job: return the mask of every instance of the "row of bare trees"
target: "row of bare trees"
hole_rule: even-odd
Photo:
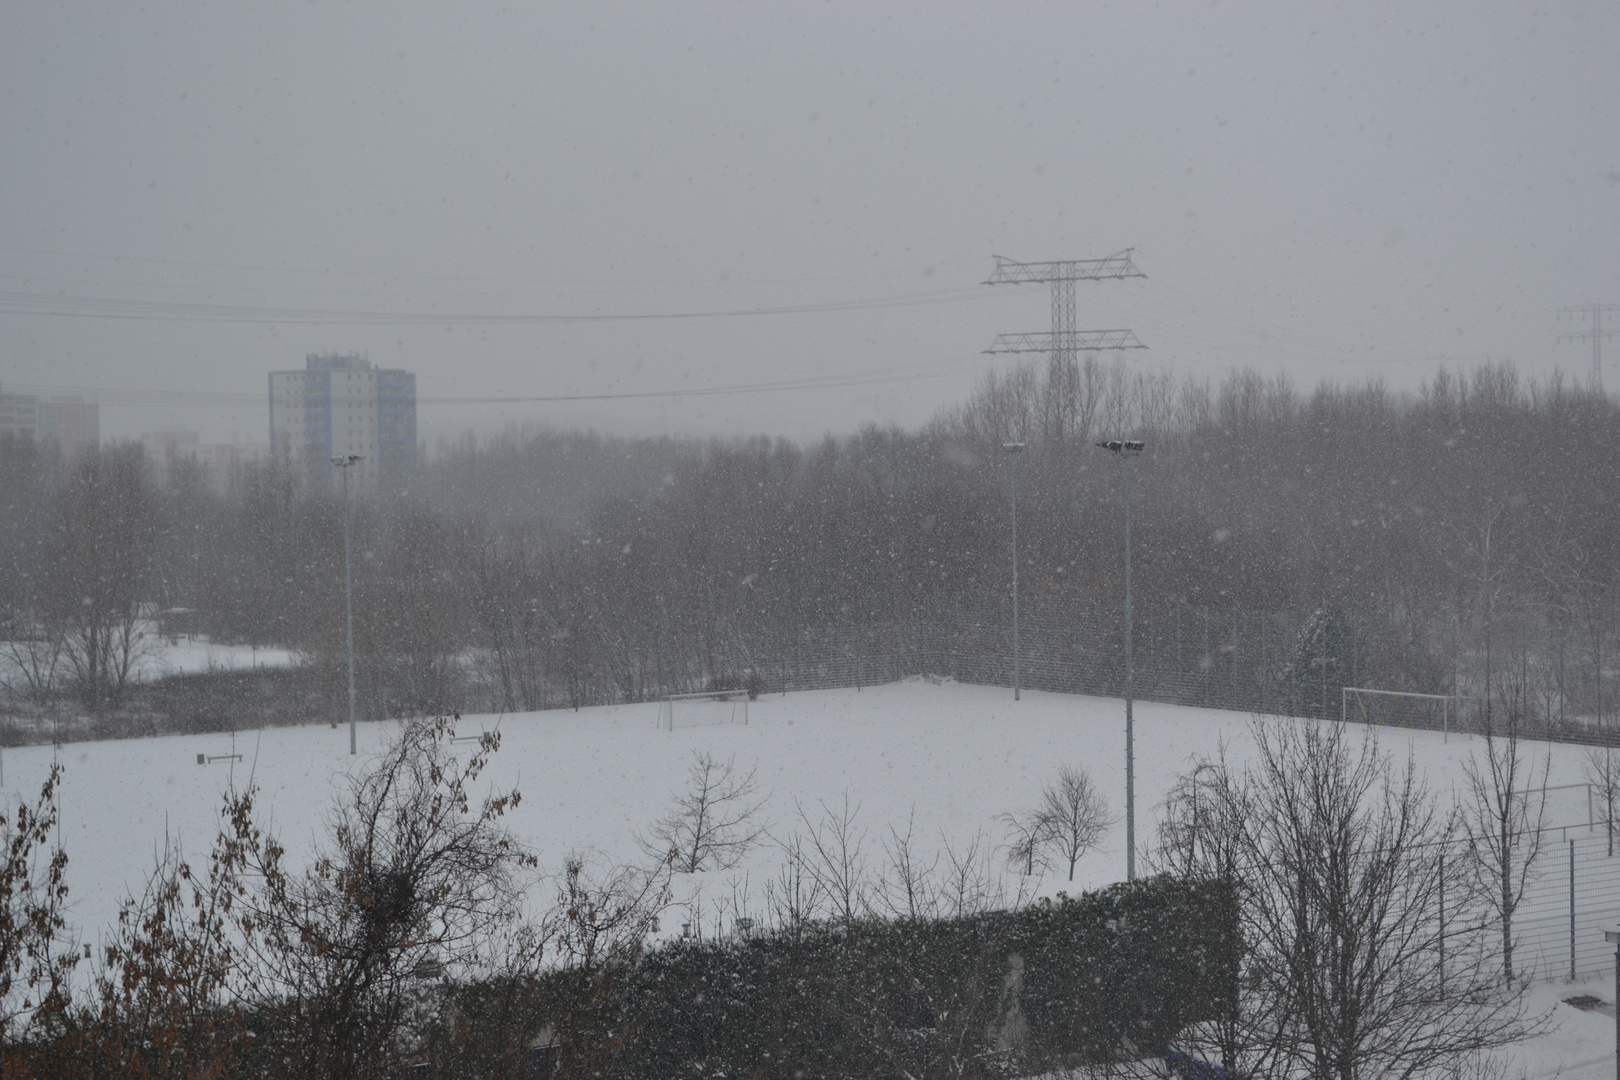
[[[1410,758],[1399,762],[1381,749],[1375,731],[1354,726],[1260,719],[1252,726],[1256,752],[1241,762],[1222,754],[1196,764],[1174,787],[1162,808],[1155,868],[1162,873],[1236,884],[1246,950],[1237,977],[1203,1024],[1182,1033],[1180,1049],[1242,1075],[1297,1075],[1345,1080],[1375,1076],[1459,1076],[1489,1070],[1491,1053],[1545,1029],[1525,1004],[1524,989],[1533,974],[1515,959],[1515,920],[1540,856],[1550,763],[1546,747],[1527,739],[1522,695],[1511,685],[1502,690],[1480,746],[1464,764],[1461,794],[1449,805],[1431,790]],[[1017,904],[1029,894],[994,874],[982,835],[964,847],[920,845],[913,819],[875,843],[859,822],[859,805],[845,802],[796,809],[796,827],[781,843],[781,867],[757,904],[730,879],[730,896],[704,899],[701,888],[681,896],[689,932],[720,932],[726,920],[785,929],[821,920],[951,918]],[[694,758],[689,785],[645,848],[684,870],[724,869],[770,836],[758,823],[763,802],[753,776],[701,753]],[[1009,832],[996,854],[1016,871],[1066,870],[1110,825],[1106,808],[1083,772],[1065,766],[1029,812],[1003,816]],[[1587,756],[1590,769],[1613,761],[1612,752],[1594,748]],[[1614,787],[1596,791],[1612,804]]]
[[[9,612],[0,654],[12,687],[37,705],[48,703],[60,687],[70,687],[92,713],[117,703],[135,675],[136,666],[149,649],[142,621],[143,609],[157,593],[162,521],[138,448],[87,454],[67,476],[38,540],[38,554],[31,567],[31,587],[20,594]]]
[[[1029,443],[1019,462],[1020,585],[1030,604],[1118,606],[1123,597],[1121,476],[1093,436],[1145,437],[1134,494],[1137,603],[1280,612],[1342,611],[1365,653],[1357,678],[1381,688],[1476,696],[1513,675],[1537,716],[1606,721],[1616,694],[1604,676],[1617,625],[1620,495],[1606,449],[1620,439],[1620,408],[1554,379],[1527,383],[1503,366],[1437,375],[1414,395],[1373,384],[1311,390],[1241,372],[1217,384],[1144,375],[1087,361],[1071,372],[1026,368],[989,378],[979,392],[917,433],[874,429],[804,447],[768,439],[704,442],[520,433],[442,446],[409,496],[355,507],[356,644],[362,709],[374,716],[474,707],[516,710],[652,697],[773,670],[807,642],[847,640],[878,626],[892,643],[920,641],[959,612],[997,611],[1008,589],[1010,439]],[[43,703],[70,690],[85,707],[102,708],[124,693],[142,629],[130,611],[187,611],[215,639],[295,649],[316,684],[343,700],[342,514],[338,502],[272,470],[245,469],[223,496],[179,466],[156,488],[131,447],[114,448],[68,467],[10,439],[0,442],[0,496],[14,510],[0,527],[0,611],[11,700]]]
[[[876,840],[860,820],[860,805],[847,794],[838,804],[796,805],[788,830],[773,832],[766,818],[767,796],[760,790],[754,770],[740,771],[733,758],[723,761],[705,752],[694,752],[686,786],[640,843],[648,858],[683,876],[735,869],[754,849],[774,844],[780,856],[778,871],[764,883],[761,899],[730,881],[728,895],[704,897],[701,885],[681,900],[694,933],[740,918],[764,927],[789,929],[819,918],[847,922],[864,918],[931,919],[967,916],[1028,901],[1046,872],[1065,868],[1072,883],[1077,861],[1101,841],[1113,823],[1104,799],[1083,770],[1064,765],[1029,812],[1003,814],[1006,833],[1000,843],[980,832],[962,842],[941,834],[936,844],[919,835],[914,811],[902,828],[892,822]]]

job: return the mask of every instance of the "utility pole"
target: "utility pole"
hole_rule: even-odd
[[[1620,305],[1590,304],[1564,307],[1560,309],[1560,316],[1582,316],[1590,323],[1590,329],[1560,334],[1557,341],[1590,341],[1592,345],[1592,364],[1589,386],[1594,393],[1603,393],[1602,356],[1601,346],[1604,339],[1615,337],[1615,331],[1604,331],[1602,325],[1603,315],[1620,312]]]
[[[994,255],[997,267],[984,284],[1049,284],[1051,288],[1051,332],[999,334],[986,353],[1047,353],[1050,357],[1049,377],[1052,385],[1059,385],[1073,368],[1079,351],[1112,350],[1145,348],[1131,330],[1076,331],[1075,286],[1076,281],[1111,280],[1145,276],[1133,265],[1131,248],[1104,259],[1022,263]]]
[[[333,465],[342,470],[344,509],[344,553],[348,686],[348,710],[350,754],[357,755],[355,673],[353,631],[351,557],[351,519],[349,481],[349,469],[364,459],[356,454],[331,458]]]
[[[1013,642],[1013,664],[1014,700],[1020,700],[1021,683],[1020,658],[1019,584],[1018,575],[1017,506],[1017,467],[1018,455],[1026,448],[1023,442],[1004,443],[1003,449],[1013,455],[1012,460],[1011,496],[1012,510],[1012,588]]]
[[[1131,461],[1143,452],[1145,445],[1142,441],[1111,440],[1095,444],[1113,453],[1124,462],[1125,510],[1125,693],[1127,880],[1135,881],[1134,744],[1133,704],[1134,699],[1132,646],[1133,614],[1131,576]]]

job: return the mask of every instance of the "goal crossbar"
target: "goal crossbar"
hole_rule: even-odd
[[[719,702],[740,701],[742,708],[742,724],[748,725],[748,708],[749,696],[746,690],[736,689],[668,694],[660,699],[658,728],[673,731],[675,723],[675,707],[678,702],[714,701]],[[733,706],[731,722],[735,722],[735,706]]]
[[[1349,708],[1353,695],[1359,703],[1365,700],[1364,695],[1385,699],[1398,699],[1437,703],[1440,717],[1440,729],[1445,737],[1449,736],[1450,720],[1453,702],[1461,699],[1454,695],[1433,694],[1348,686],[1341,688],[1341,722],[1350,721]],[[1370,723],[1364,704],[1357,720]]]

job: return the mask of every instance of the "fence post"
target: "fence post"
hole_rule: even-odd
[[[1575,885],[1576,878],[1575,861],[1575,842],[1572,838],[1568,841],[1569,855],[1569,897],[1570,919],[1570,981],[1574,982],[1577,978],[1576,939],[1576,908]]]
[[[1259,691],[1259,696],[1262,714],[1266,711],[1266,696],[1268,676],[1268,640],[1269,618],[1263,611],[1260,617],[1261,627],[1261,657],[1258,671]]]
[[[1211,696],[1214,664],[1210,653],[1210,609],[1205,605],[1204,610],[1203,653],[1201,664],[1203,668],[1203,705],[1207,707],[1211,704]]]
[[[1176,670],[1178,685],[1186,677],[1182,644],[1182,627],[1181,606],[1178,602],[1176,609]]]
[[[1227,707],[1236,708],[1238,704],[1238,695],[1239,681],[1238,677],[1239,639],[1239,616],[1238,609],[1234,606],[1232,614],[1233,638],[1233,644],[1231,676],[1231,701]]]
[[[1445,947],[1446,927],[1445,904],[1445,850],[1442,844],[1439,857],[1439,997],[1443,1002],[1445,991]]]
[[[1561,726],[1565,723],[1565,684],[1564,645],[1565,629],[1560,619],[1558,642],[1558,663],[1559,667],[1558,680],[1559,710],[1559,722]]]

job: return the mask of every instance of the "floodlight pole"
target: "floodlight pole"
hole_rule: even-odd
[[[1604,932],[1606,941],[1616,946],[1615,965],[1616,1034],[1616,1078],[1620,1080],[1620,930]]]
[[[1018,455],[1026,448],[1023,442],[1005,443],[1002,448],[1012,454],[1011,506],[1012,510],[1012,611],[1013,633],[1013,664],[1014,700],[1020,700],[1020,638],[1017,521],[1016,485]]]
[[[1131,461],[1142,452],[1145,446],[1144,442],[1111,440],[1096,445],[1112,452],[1124,461],[1125,479],[1125,676],[1126,771],[1127,881],[1135,881],[1134,758],[1132,623],[1133,617],[1131,578],[1132,562],[1131,549]]]
[[[357,754],[355,673],[353,630],[351,556],[351,508],[349,486],[349,469],[364,459],[359,455],[332,457],[332,464],[342,470],[344,507],[344,554],[346,617],[349,739],[351,756]]]

